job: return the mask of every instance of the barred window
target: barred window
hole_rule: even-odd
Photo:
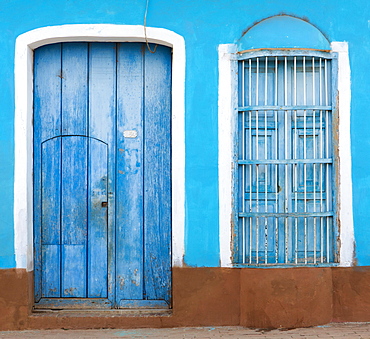
[[[336,222],[334,173],[335,169],[335,158],[333,150],[333,94],[335,54],[312,51],[278,51],[273,55],[261,52],[245,53],[239,57],[238,152],[238,192],[237,263],[249,265],[321,265],[336,262]]]

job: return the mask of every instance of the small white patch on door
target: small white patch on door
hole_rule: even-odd
[[[137,131],[133,130],[127,130],[123,132],[124,137],[127,138],[136,138],[137,136]]]

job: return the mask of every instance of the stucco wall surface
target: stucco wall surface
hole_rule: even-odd
[[[306,2],[291,0],[272,2],[268,0],[222,0],[216,1],[150,0],[146,25],[170,30],[184,37],[186,48],[185,120],[186,153],[185,220],[185,264],[192,266],[219,266],[218,180],[218,123],[217,119],[218,85],[218,56],[217,51],[219,44],[236,43],[241,37],[244,31],[257,22],[267,17],[284,13],[307,20],[321,31],[329,41],[347,41],[349,45],[352,99],[351,104],[351,143],[352,153],[354,222],[357,265],[370,265],[368,214],[370,207],[370,176],[369,171],[370,159],[367,155],[370,151],[370,120],[368,115],[370,80],[370,65],[368,61],[370,50],[369,32],[370,28],[370,3],[366,0],[351,2],[344,0],[312,1]],[[110,0],[104,1],[96,0],[68,1],[15,0],[2,2],[0,14],[0,42],[2,47],[0,51],[0,100],[1,104],[0,123],[0,185],[2,192],[0,199],[0,268],[15,268],[13,210],[14,152],[14,54],[16,37],[21,34],[40,27],[69,24],[100,24],[143,25],[146,0]],[[348,181],[352,178],[341,178]]]
[[[232,326],[239,325],[254,328],[291,328],[321,325],[331,322],[370,321],[370,304],[368,279],[370,274],[370,267],[364,267],[360,269],[354,268],[299,268],[263,270],[259,269],[199,268],[174,268],[173,273],[173,299],[172,310],[166,314],[148,314],[136,312],[127,313],[96,311],[52,311],[41,313],[32,313],[32,274],[23,269],[12,269],[0,270],[0,330],[39,329],[55,329],[59,328],[72,329],[101,328],[168,327],[191,326]]]

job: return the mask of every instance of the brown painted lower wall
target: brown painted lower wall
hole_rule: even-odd
[[[356,267],[352,268],[332,268],[333,282],[333,321],[340,322],[348,321],[351,322],[355,322],[370,321],[370,267]]]
[[[32,313],[32,274],[20,269],[8,269],[0,270],[0,330],[60,328],[113,328],[146,327],[201,326],[239,325],[258,328],[301,327],[324,324],[333,321],[370,321],[370,267],[353,268],[294,268],[272,269],[234,268],[173,268],[173,311],[171,316],[140,316],[104,315],[84,312],[72,315],[56,313],[38,314]]]
[[[244,269],[240,271],[241,277],[241,290],[240,294],[241,316],[240,324],[247,327],[272,328],[277,328],[304,327],[324,324],[330,322],[332,318],[332,276],[330,268],[285,268],[283,269]]]
[[[31,310],[29,307],[30,303],[29,292],[29,278],[33,276],[25,271],[27,270],[19,269],[2,269],[0,272],[0,329],[5,330],[22,329],[28,326],[28,316]]]

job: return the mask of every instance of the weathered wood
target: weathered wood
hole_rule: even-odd
[[[107,227],[108,209],[110,207],[104,205],[108,200],[108,162],[107,145],[99,140],[89,138],[89,164],[88,187],[88,249],[87,253],[88,277],[88,298],[108,298],[108,231]]]
[[[35,299],[37,302],[46,291],[42,291],[42,273],[42,242],[41,238],[42,232],[42,181],[42,162],[42,142],[56,135],[60,135],[61,126],[60,115],[60,107],[61,79],[59,76],[61,69],[61,44],[52,44],[36,50],[34,56],[35,73],[34,74],[34,242],[35,260],[34,264],[35,276]],[[53,153],[60,153],[60,145],[58,150],[51,151]],[[51,287],[52,291],[56,288],[59,294],[59,284],[58,287]],[[44,169],[46,164],[43,165]]]
[[[115,244],[116,240],[115,225],[115,190],[116,128],[116,43],[90,43],[89,48],[89,136],[97,139],[106,145],[107,150],[103,151],[103,146],[91,140],[90,145],[90,178],[90,190],[92,194],[95,188],[101,187],[102,193],[100,207],[96,205],[90,218],[89,226],[92,232],[96,232],[96,237],[89,239],[89,261],[90,279],[88,297],[105,296],[114,301],[115,277]],[[108,205],[105,207],[101,206],[104,197]],[[99,250],[101,256],[99,260],[99,254],[94,251]],[[104,195],[103,185],[107,191]],[[104,156],[102,152],[106,152],[106,159]],[[94,200],[94,196],[89,195]],[[103,217],[105,221],[103,226]]]
[[[55,245],[41,245],[42,255],[42,297],[55,297],[57,298],[61,296],[61,287],[60,283],[61,279],[60,260],[61,251],[60,250],[61,246],[59,244]]]
[[[134,299],[142,299],[144,290],[143,271],[143,230],[144,226],[143,211],[143,136],[143,88],[144,84],[143,73],[143,56],[141,44],[129,43],[131,44],[119,44],[117,58],[117,86],[117,124],[118,128],[117,135],[117,174],[117,239],[116,243],[117,249],[117,300]],[[125,137],[125,131],[136,131],[136,137]]]
[[[87,84],[88,74],[87,70],[88,62],[88,43],[66,43],[62,45],[62,70],[61,74],[62,82],[62,115],[61,119],[62,123],[62,135],[86,135],[87,131],[88,83]]]
[[[60,265],[61,223],[60,219],[61,211],[61,137],[48,140],[42,144],[42,151],[41,156],[42,160],[41,173],[41,230],[42,258],[41,257],[42,269],[42,296],[59,297],[61,292],[60,288],[60,279],[61,269]]]
[[[145,116],[144,124],[145,128],[144,143],[144,218],[145,225],[144,230],[144,263],[145,299],[159,299],[170,300],[171,272],[171,146],[170,142],[171,138],[171,94],[171,49],[159,45],[154,55],[145,48]]]
[[[34,75],[34,125],[35,151],[42,145],[36,144],[61,134],[61,88],[62,84],[61,71],[61,44],[53,44],[44,46],[35,50],[34,59],[35,68]],[[35,161],[37,159],[35,154]]]
[[[54,298],[44,298],[34,305],[35,309],[60,310],[66,308],[74,310],[107,310],[111,309],[112,304],[110,300],[103,298],[66,298],[62,299]]]
[[[170,306],[171,275],[171,49],[159,46],[155,54],[149,53],[144,43],[63,43],[40,48],[35,53],[35,112],[34,145],[35,189],[34,193],[35,227],[35,299],[39,307],[84,307],[161,308]]]
[[[82,136],[69,136],[67,137],[62,137],[62,179],[61,188],[62,192],[61,207],[61,225],[62,253],[62,297],[86,297],[86,285],[87,281],[86,263],[87,229],[87,138]]]

